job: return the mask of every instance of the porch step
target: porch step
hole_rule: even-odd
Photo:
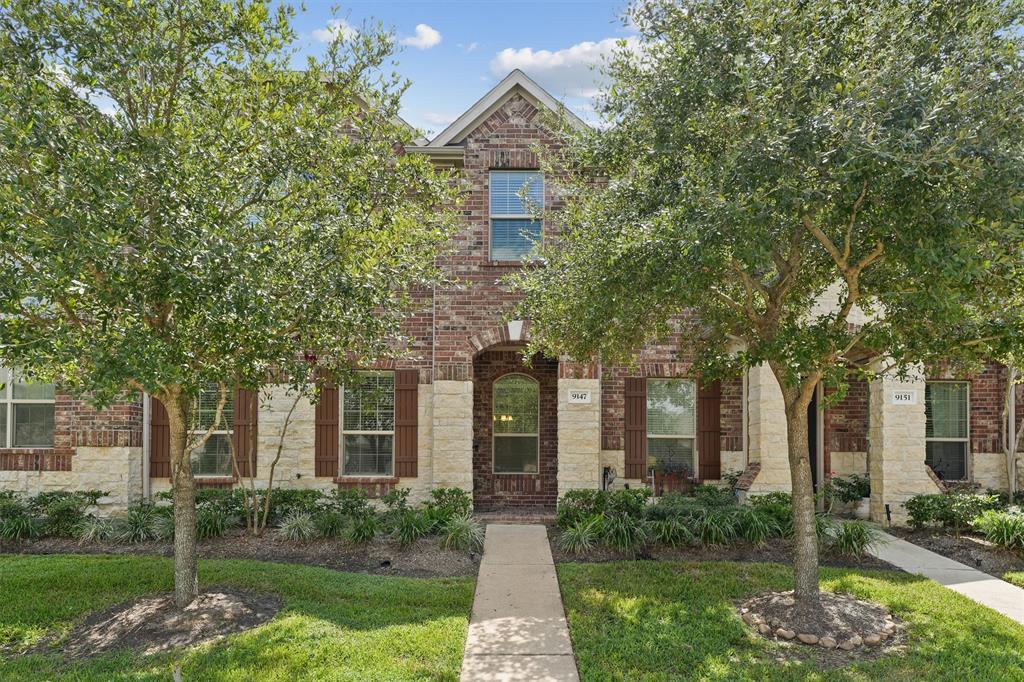
[[[555,516],[554,510],[548,509],[503,509],[501,510],[485,510],[474,513],[474,518],[483,525],[495,523],[506,524],[550,524],[554,522]]]

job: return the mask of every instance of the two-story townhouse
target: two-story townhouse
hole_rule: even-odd
[[[281,385],[233,397],[233,430],[216,433],[192,458],[199,486],[230,487],[237,484],[228,441],[233,438],[242,474],[264,482],[276,452],[286,414],[292,412],[274,479],[283,487],[363,487],[375,496],[400,486],[422,499],[434,488],[455,486],[471,491],[478,510],[550,510],[567,489],[646,484],[669,477],[718,482],[729,473],[742,474],[736,486],[751,493],[790,489],[783,404],[778,384],[765,367],[719,382],[702,382],[693,374],[684,325],[669,339],[640,349],[636,366],[622,367],[537,357],[525,365],[521,354],[530,335],[530,321],[511,318],[517,296],[500,279],[521,267],[534,239],[549,237],[557,227],[535,217],[535,208],[558,209],[557,178],[543,174],[535,148],[558,143],[545,124],[545,111],[563,111],[575,125],[584,125],[524,73],[515,70],[441,133],[406,149],[458,170],[467,188],[460,233],[442,263],[452,283],[424,293],[405,330],[415,339],[408,357],[367,370],[359,385],[327,390],[316,406],[302,398],[291,411],[293,399]],[[855,382],[842,400],[828,406],[821,391],[809,408],[811,461],[816,484],[831,475],[871,472],[873,517],[884,520],[887,506],[897,523],[905,516],[900,504],[913,494],[940,490],[940,479],[973,481],[984,487],[1008,487],[1002,444],[1002,403],[1007,371],[994,363],[978,375],[959,380],[947,377]],[[27,492],[62,489],[109,490],[108,509],[170,488],[166,413],[158,402],[142,395],[99,411],[51,386],[21,383],[15,373],[0,380],[0,487]],[[200,425],[212,418],[213,399],[200,404]]]

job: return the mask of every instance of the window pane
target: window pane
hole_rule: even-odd
[[[508,375],[497,380],[494,385],[493,426],[495,434],[507,433],[528,434],[539,434],[539,386],[537,382],[523,375]]]
[[[344,419],[343,430],[348,431],[392,431],[394,427],[394,374],[363,374],[358,382],[346,386],[344,392]]]
[[[192,451],[191,458],[194,476],[233,476],[229,438],[228,434],[212,434],[203,445]]]
[[[215,422],[217,406],[220,399],[220,392],[218,387],[211,387],[201,391],[196,403],[195,426],[196,431],[204,432]],[[233,391],[228,389],[227,399],[223,408],[223,414],[221,422],[217,425],[216,430],[230,430],[233,423]]]
[[[942,480],[966,480],[966,462],[967,442],[945,441],[931,441],[926,443],[926,462]]]
[[[534,171],[492,171],[490,175],[490,215],[531,215],[533,211],[543,209],[544,182],[542,173]],[[520,195],[526,195],[525,203]]]
[[[346,434],[343,439],[343,475],[369,475],[392,476],[393,435],[358,435]]]
[[[967,407],[968,385],[964,383],[935,382],[926,384],[926,438],[966,438],[968,433],[968,412]]]
[[[653,435],[672,435],[695,436],[695,385],[692,381],[677,379],[647,379],[647,432]]]
[[[491,224],[491,259],[496,260],[520,260],[529,255],[535,244],[540,241],[542,224],[541,220],[517,219],[492,219]]]
[[[12,385],[13,399],[32,400],[54,400],[54,389],[53,384],[31,382],[22,377],[15,375]]]
[[[5,404],[0,404],[0,447],[7,447],[7,414],[8,406]]]
[[[653,466],[666,473],[682,473],[689,476],[695,474],[694,449],[694,440],[679,438],[648,438],[648,465]]]
[[[14,447],[53,447],[54,416],[54,404],[14,404]]]
[[[496,435],[494,439],[494,473],[538,473],[538,445],[539,439],[535,437],[527,437],[505,436]]]

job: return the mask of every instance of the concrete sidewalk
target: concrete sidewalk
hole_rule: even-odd
[[[882,532],[879,544],[868,551],[873,555],[908,572],[929,578],[1024,625],[1024,589],[1011,584],[914,544]]]
[[[517,525],[491,524],[487,526],[484,551],[479,572],[461,675],[461,682],[515,682],[520,681],[575,682],[579,679],[545,527],[541,525]]]

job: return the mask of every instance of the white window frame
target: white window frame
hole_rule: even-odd
[[[340,477],[349,478],[395,478],[395,400],[392,398],[392,430],[345,430],[344,416],[345,388],[342,384],[339,388],[339,455],[340,459],[339,466]],[[391,474],[381,474],[349,473],[345,472],[345,435],[391,435]],[[394,393],[394,371],[361,371],[357,373],[362,376],[375,375],[390,375],[392,379],[392,393]]]
[[[541,426],[540,421],[541,417],[540,412],[540,383],[536,378],[522,372],[511,372],[496,378],[492,383],[491,417],[492,421],[491,433],[492,435],[491,454],[492,474],[501,476],[506,475],[540,475],[540,441],[539,434]],[[498,434],[493,427],[496,404],[496,392],[500,381],[515,376],[524,377],[532,382],[537,388],[537,402],[536,406],[537,424],[537,433],[504,433]],[[498,472],[495,467],[496,439],[505,437],[516,438],[534,438],[537,444],[536,453],[536,471],[510,471]]]
[[[936,380],[934,381],[926,381],[925,399],[927,402],[927,385],[932,384],[963,384],[966,388],[966,437],[957,438],[925,437],[926,451],[928,442],[955,442],[964,443],[964,479],[943,479],[946,481],[955,482],[970,481],[972,476],[970,439],[971,427],[971,382],[960,380]]]
[[[646,439],[682,440],[689,439],[693,444],[693,470],[691,474],[694,479],[699,479],[699,454],[697,433],[698,427],[697,423],[698,415],[698,387],[695,380],[683,377],[647,377],[646,382],[645,409],[648,414],[646,420],[647,426]],[[649,417],[649,399],[651,382],[667,382],[669,381],[678,381],[690,383],[693,388],[693,431],[691,435],[683,434],[651,434],[649,428],[650,424]]]
[[[544,206],[544,197],[546,177],[541,170],[521,169],[490,169],[488,176],[488,188],[487,192],[489,217],[488,226],[488,255],[491,261],[511,263],[526,261],[529,254],[523,254],[522,258],[512,259],[496,259],[493,252],[494,220],[536,220],[540,227],[538,239],[534,246],[543,243],[544,220],[528,212],[517,214],[508,214],[494,213],[491,205],[491,185],[496,174],[523,173],[534,173],[539,176],[541,189],[541,197],[539,208],[543,210]]]
[[[230,441],[233,437],[234,411],[234,401],[235,397],[233,391],[229,388],[225,407],[231,404],[232,410],[231,428],[225,429],[215,429],[210,432],[210,438],[221,435],[226,435]],[[206,473],[196,473],[193,466],[193,476],[197,479],[214,479],[233,478],[235,473],[235,468],[234,463],[229,460],[233,455],[231,446],[230,445],[228,454],[230,467],[228,473],[216,473],[212,474]],[[206,434],[206,430],[201,428],[191,430],[189,434],[189,439],[193,440]],[[216,394],[219,401],[219,387],[215,386],[202,390]],[[201,399],[201,394],[196,401],[197,407]],[[191,460],[194,450],[188,454]],[[206,442],[210,442],[208,438]]]
[[[55,405],[55,398],[49,399],[15,399],[13,393],[13,386],[15,382],[16,370],[0,366],[0,382],[3,386],[0,390],[0,405],[6,406],[5,422],[5,439],[0,444],[1,449],[27,450],[50,449],[54,448],[53,440],[47,445],[33,445],[15,446],[14,441],[15,436],[14,429],[15,423],[14,414],[16,405],[25,404],[42,404]]]

